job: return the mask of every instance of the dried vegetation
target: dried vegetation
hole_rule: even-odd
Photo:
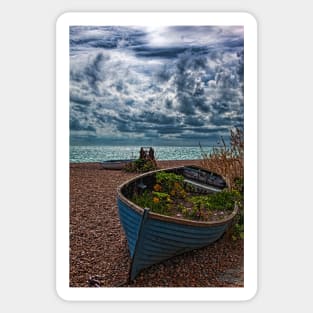
[[[200,146],[202,157],[201,166],[214,172],[222,176],[231,190],[236,189],[239,187],[243,187],[244,169],[244,141],[243,130],[237,128],[230,131],[230,146],[227,146],[222,136],[221,141],[216,147],[215,145],[210,153],[206,153],[203,149],[201,145]],[[240,184],[241,186],[237,186]]]

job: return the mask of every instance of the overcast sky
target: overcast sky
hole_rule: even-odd
[[[244,40],[243,27],[178,26],[164,27],[105,27],[71,26],[70,31],[70,126],[71,144],[78,143],[157,145],[198,145],[199,141],[203,145],[215,144],[221,135],[227,137],[232,127],[243,127],[243,50]]]

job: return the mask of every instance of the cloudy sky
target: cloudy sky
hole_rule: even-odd
[[[221,135],[227,137],[232,127],[243,127],[243,58],[244,38],[243,27],[187,26],[155,27],[129,27],[107,26],[100,27],[72,26],[70,30],[70,135],[72,144],[125,144],[148,145],[198,145],[199,141],[203,145],[215,144]]]

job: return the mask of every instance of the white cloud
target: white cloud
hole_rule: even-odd
[[[222,128],[234,123],[239,123],[243,113],[243,84],[239,71],[243,61],[243,56],[237,53],[244,48],[230,48],[226,45],[225,49],[219,45],[229,38],[242,38],[241,28],[189,28],[147,28],[145,37],[135,28],[129,29],[129,35],[137,31],[141,39],[126,36],[128,29],[117,30],[113,28],[105,29],[83,28],[74,32],[73,36],[75,40],[70,58],[71,82],[70,86],[72,131],[73,135],[91,134],[104,138],[141,138],[147,136],[171,139],[180,138],[184,134],[189,138],[198,134],[193,130],[200,125],[206,125],[208,130]],[[168,57],[158,57],[158,48],[154,52],[155,47],[170,48],[176,46],[188,47],[215,44],[218,49],[208,50],[188,50],[176,56],[172,54]],[[105,48],[108,44],[102,41],[120,38],[116,45],[111,48]],[[137,54],[139,46],[142,51],[151,52],[151,57],[142,57]],[[89,43],[100,40],[104,47],[91,47]],[[185,124],[189,115],[193,118],[188,119],[189,126]]]

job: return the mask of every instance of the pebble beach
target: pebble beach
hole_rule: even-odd
[[[131,261],[127,245],[127,241],[120,223],[116,201],[116,190],[119,185],[138,174],[125,172],[120,170],[104,170],[100,163],[70,163],[70,287],[240,287],[244,286],[243,272],[244,247],[243,240],[233,241],[227,233],[219,240],[207,247],[191,251],[154,265],[142,271],[133,282],[128,283],[128,273]],[[185,165],[199,165],[201,160],[158,161],[158,168],[164,168]]]

